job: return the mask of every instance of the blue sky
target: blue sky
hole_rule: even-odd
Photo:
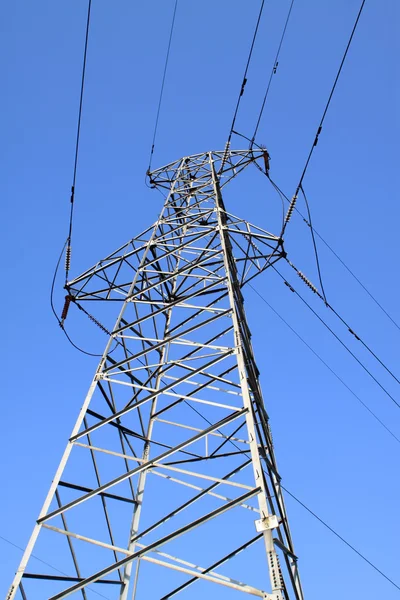
[[[82,356],[68,345],[49,310],[49,290],[57,256],[66,237],[86,10],[84,0],[3,2],[0,21],[3,92],[0,98],[3,134],[1,191],[5,214],[2,223],[3,410],[1,477],[4,491],[0,500],[0,536],[24,547],[97,364],[96,360]],[[246,305],[270,417],[283,484],[391,577],[398,577],[398,514],[400,444],[388,435],[251,290],[247,290]],[[314,225],[399,323],[400,317],[398,298],[399,216],[397,170],[399,129],[398,8],[395,0],[368,0],[304,183],[311,205]],[[153,222],[161,208],[161,197],[144,185],[173,1],[142,2],[94,0],[88,59],[76,195],[72,271],[76,275]],[[158,167],[184,155],[224,147],[242,77],[259,3],[221,0],[195,2],[180,0],[153,164]],[[359,7],[359,0],[296,0],[258,138],[271,152],[271,176],[289,196],[294,192]],[[389,600],[400,594],[288,497],[287,504],[307,600],[382,596]],[[379,416],[400,437],[400,412],[275,276],[270,271],[255,281],[256,288]],[[392,369],[398,366],[400,333],[320,243],[322,271],[328,299]],[[267,0],[236,128],[248,136],[252,132],[290,1]],[[255,169],[246,173],[227,209],[273,232],[277,198]],[[288,227],[286,245],[292,261],[316,283],[316,271],[309,231],[297,216]],[[342,335],[394,396],[399,397],[396,385],[345,332],[294,278],[297,288]],[[93,352],[101,352],[106,339],[75,314],[70,326],[76,342]],[[0,539],[0,594],[5,594],[22,552]],[[63,294],[60,279],[55,302],[61,311]],[[234,147],[242,147],[240,139],[233,139]]]

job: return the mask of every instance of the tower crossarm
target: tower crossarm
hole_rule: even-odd
[[[196,265],[202,269],[200,276],[215,265],[219,254],[212,246],[218,233],[212,175],[210,169],[209,152],[184,158],[149,174],[154,186],[166,187],[168,192],[161,216],[155,224],[68,283],[68,289],[74,298],[81,300],[111,300],[124,302],[128,296],[142,289],[136,283],[131,291],[132,277],[139,269],[143,255],[148,251],[145,266],[150,280],[153,269],[153,280],[162,276],[164,292],[168,289],[168,284],[175,276],[166,263],[172,262],[178,245],[182,253],[181,272],[193,271],[192,256],[200,247],[203,254],[198,255]],[[224,209],[226,218],[223,227],[229,233],[238,272],[238,283],[240,287],[284,256],[283,241],[279,236],[264,230],[229,212]],[[262,157],[262,152],[247,151],[224,152],[211,152],[214,166],[222,171],[218,177],[222,187],[246,167]],[[186,233],[184,241],[180,233],[184,224]]]

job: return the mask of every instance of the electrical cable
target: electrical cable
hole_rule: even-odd
[[[332,99],[334,93],[351,44],[361,16],[366,0],[362,0],[362,2],[357,16],[349,39],[337,73],[327,102],[312,146],[308,156],[296,190],[295,196],[297,196],[300,190],[314,150],[318,142],[320,133],[321,133],[323,124]]]
[[[60,263],[66,247],[68,242],[68,238],[63,246],[62,250],[59,256],[53,276],[50,293],[50,303],[52,311],[60,327],[70,344],[77,350],[83,354],[94,357],[101,357],[104,355],[89,352],[83,349],[74,343],[66,331],[64,325],[61,320],[58,316],[54,306],[54,291],[56,279],[59,268]],[[109,354],[115,350],[116,346],[111,350]]]
[[[379,363],[398,384],[400,384],[400,380],[396,376],[377,355],[350,326],[332,306],[332,305],[327,302],[313,285],[306,277],[302,272],[298,270],[296,266],[286,257],[284,258],[291,267],[300,277],[312,290],[321,300],[323,300],[326,306],[345,326],[351,335],[353,335],[365,348]]]
[[[309,344],[305,340],[264,297],[260,292],[249,283],[249,286],[270,309],[298,338],[319,360],[336,378],[357,400],[389,434],[400,444],[400,440],[385,424],[350,387]]]
[[[302,296],[297,291],[285,278],[276,268],[274,265],[270,265],[273,269],[281,278],[289,289],[298,296],[298,297],[318,319],[330,332],[356,361],[363,369],[375,382],[382,390],[393,402],[400,409],[400,404],[396,400],[382,384],[378,380],[361,361],[350,349],[329,326]]]
[[[164,89],[167,71],[169,60],[170,51],[174,29],[175,23],[175,19],[177,10],[178,0],[175,0],[173,15],[171,25],[169,38],[165,61],[163,74],[159,98],[154,129],[149,159],[149,164],[147,172],[147,176],[151,172],[151,168],[152,160],[154,152],[157,133],[160,114],[162,103]]]
[[[71,260],[71,246],[73,222],[75,193],[80,141],[80,136],[82,115],[85,80],[90,25],[92,0],[88,0],[85,39],[83,59],[81,79],[80,93],[77,126],[72,183],[71,190],[69,223],[68,232],[68,236],[57,262],[52,281],[50,296],[50,303],[52,311],[64,334],[72,346],[80,352],[86,355],[96,357],[100,357],[103,355],[89,352],[84,350],[74,343],[66,331],[62,322],[58,316],[54,307],[54,293],[55,283],[59,267],[64,251],[66,251],[65,264],[65,285],[67,286]]]
[[[326,241],[316,229],[303,217],[303,220],[318,237],[342,265],[350,274],[361,287],[386,316],[400,332],[400,326],[385,309],[367,288],[355,274],[348,266],[344,261]]]
[[[325,293],[323,284],[319,258],[318,251],[315,238],[314,231],[312,224],[311,213],[307,197],[305,193],[302,184],[300,187],[305,203],[307,211],[308,216],[308,220],[310,224],[310,229],[313,245],[318,275],[319,281],[324,302],[327,304],[326,294]]]
[[[254,143],[265,107],[271,84],[274,74],[276,74],[279,62],[278,61],[280,53],[285,36],[291,14],[294,2],[294,0],[291,0],[291,2],[285,23],[282,34],[280,40],[278,48],[271,71],[266,90],[261,107],[255,128],[252,138],[251,143],[251,148]]]
[[[306,510],[332,533],[353,551],[376,571],[396,588],[400,591],[400,586],[398,585],[360,552],[345,539],[314,512],[301,501],[292,493],[285,487],[281,483],[281,488],[300,505]]]
[[[279,237],[281,239],[282,239],[285,227],[285,221],[284,202],[284,197],[279,189],[269,177],[268,178],[278,195],[281,200],[282,204],[282,222],[281,233]]]
[[[400,332],[400,326],[391,316],[366,287],[362,282],[348,266],[345,262],[314,227],[313,225],[295,205],[294,209],[313,233],[317,236],[355,280],[387,317],[396,327]],[[268,177],[271,182],[287,201],[288,203],[292,202],[289,198],[272,179]],[[306,199],[303,185],[301,185],[302,194],[307,204],[307,199]],[[256,163],[255,164],[258,168],[265,176],[265,173],[261,167]]]
[[[260,22],[264,8],[265,0],[262,0],[260,7],[256,24],[250,48],[242,82],[235,109],[229,134],[228,139],[226,146],[228,148],[231,140],[240,104],[245,88],[247,81],[247,75],[252,56],[253,50],[257,35]]]
[[[65,284],[67,284],[70,267],[71,257],[71,245],[74,209],[75,191],[78,161],[80,137],[81,124],[85,79],[86,70],[87,54],[89,35],[92,0],[88,0],[88,4],[85,39],[81,81],[80,96],[76,138],[72,185],[71,189],[70,206],[69,227],[66,248],[65,271]]]

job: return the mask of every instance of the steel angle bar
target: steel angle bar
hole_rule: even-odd
[[[36,574],[32,573],[24,573],[22,578],[33,579],[37,579],[53,581],[78,582],[83,582],[85,579],[78,577],[74,577],[59,575]],[[105,584],[118,585],[122,585],[122,582],[118,580],[102,579],[98,579],[93,583]],[[84,586],[80,586],[79,590],[83,589]]]
[[[224,230],[231,233],[235,235],[241,235],[246,237],[248,236],[256,239],[262,242],[266,245],[272,247],[265,240],[280,242],[280,238],[272,234],[267,233],[263,234],[254,233],[250,231],[245,231],[227,226],[224,226]]]
[[[154,530],[190,506],[226,481],[244,469],[250,461],[246,461],[246,462],[232,470],[221,479],[212,483],[208,488],[200,489],[200,492],[179,506],[135,536],[131,541],[135,542]],[[225,499],[232,503],[235,499]],[[246,489],[251,489],[252,487]]]
[[[157,411],[154,415],[154,417],[156,417],[165,412],[169,410],[174,406],[182,402],[185,402],[185,400],[182,396],[180,399],[174,402],[170,405],[165,407],[164,408]],[[186,399],[192,400],[193,396],[202,389],[206,388],[208,384],[206,381],[202,386],[200,386],[188,394],[187,393]],[[234,370],[235,366],[231,365],[230,367],[221,373],[221,375],[224,375]],[[191,405],[188,402],[189,406]]]
[[[141,560],[147,561],[164,567],[191,575],[195,575],[197,578],[202,579],[239,591],[265,599],[266,595],[264,591],[255,588],[247,584],[237,581],[233,579],[227,580],[207,574],[199,573],[192,569],[157,559],[153,557],[143,556]]]
[[[206,367],[204,367],[201,372],[202,375],[208,377],[210,383],[214,381],[218,381],[226,384],[240,390],[240,384],[236,383],[229,379],[224,378],[221,373],[220,375],[209,373],[206,371]],[[194,375],[196,370],[192,366],[185,363],[182,358],[182,368],[191,371]],[[236,395],[241,395],[241,392],[234,392],[233,390],[229,390],[229,393]],[[215,389],[208,385],[207,385],[211,389]],[[214,388],[219,390],[223,388]],[[197,384],[201,386],[204,384]],[[164,377],[167,378],[167,376]]]
[[[173,448],[163,453],[157,457],[149,460],[141,465],[130,471],[125,473],[92,491],[87,493],[79,498],[64,505],[61,509],[57,509],[38,519],[37,523],[43,523],[56,516],[107,490],[119,483],[131,477],[169,457],[204,437],[208,433],[222,427],[246,413],[249,409],[245,408],[240,411],[229,415],[215,424],[210,426],[202,432],[182,442]]]
[[[93,488],[88,487],[64,481],[60,481],[59,484],[60,487],[63,487],[76,490],[77,491],[82,491],[87,493],[93,491]],[[110,499],[112,499],[123,502],[132,504],[136,504],[136,501],[134,499],[123,496],[113,494],[105,493],[101,493],[100,495]],[[86,444],[76,444],[86,448],[90,448],[93,446]]]
[[[171,392],[169,391],[164,393],[167,396],[176,397],[182,400],[188,399],[193,402],[210,406],[217,408],[222,408],[228,410],[236,411],[240,412],[242,410],[236,406],[230,405],[223,403],[217,402],[210,400],[198,398],[193,395],[187,395]]]
[[[203,307],[196,307],[198,308],[197,312],[192,315],[188,317],[169,330],[169,334],[170,333],[183,326],[187,323],[196,318],[203,313]],[[228,293],[225,289],[217,298],[213,298],[207,306],[207,308],[213,307],[227,297]],[[201,294],[197,292],[190,298],[186,297],[185,299],[191,299],[196,296]],[[226,309],[226,307],[219,309],[220,314],[224,312]],[[210,288],[216,285],[215,284],[211,284]],[[211,338],[211,342],[216,338]]]
[[[207,385],[207,388],[218,392],[232,394],[232,395],[241,396],[241,392],[236,392],[232,390],[229,390],[211,385]],[[193,386],[199,386],[204,384],[195,381],[187,380],[186,383]],[[179,378],[168,375],[163,375],[163,379],[168,379],[176,381]],[[222,380],[231,385],[239,385],[227,380]],[[200,374],[212,377],[209,373],[202,373]],[[216,378],[214,379],[221,381],[223,378]],[[186,365],[182,365],[183,369]]]
[[[106,418],[101,422],[94,425],[70,437],[70,442],[73,442],[110,422],[114,421],[118,418],[150,401],[157,396],[164,394],[176,384],[176,382],[174,383],[168,384],[163,388],[136,402],[135,404],[129,405]],[[234,351],[232,350],[214,359],[207,364],[200,367],[193,372],[194,373],[200,372],[201,370],[219,362],[231,354]],[[179,383],[184,382],[192,373],[182,377]],[[124,382],[117,381],[118,385],[123,385]]]
[[[151,346],[147,349],[136,353],[129,357],[123,360],[118,361],[111,367],[107,367],[103,369],[103,373],[104,372],[123,365],[127,362],[141,357],[150,351],[156,350],[166,344],[180,337],[180,336],[188,334],[200,328],[215,322],[221,318],[228,315],[232,312],[232,308],[227,308],[226,310],[205,320],[198,323],[186,329],[182,332],[178,334],[172,335],[168,335],[163,341],[158,343]]]
[[[191,269],[181,278],[185,281],[191,278],[201,278],[203,281],[206,276],[208,281],[217,280],[220,282],[224,279],[214,273],[216,272],[210,270],[204,269],[201,265],[195,264],[190,264],[188,260],[187,262]],[[146,274],[154,274],[154,278],[159,276],[163,276],[167,275],[169,276],[163,280],[168,282],[170,274],[172,277],[177,275],[174,272],[161,270],[157,271],[150,271],[146,269]],[[191,271],[196,269],[203,270],[207,275],[196,273],[192,273]]]
[[[206,574],[213,571],[212,570],[220,566],[232,558],[233,558],[245,550],[259,540],[262,539],[262,532],[250,540],[230,553],[214,563],[209,567],[203,570],[201,573]],[[189,580],[177,588],[176,588],[159,600],[166,600],[171,597],[182,591],[197,581],[199,580],[197,573],[193,578]]]
[[[216,264],[216,262],[210,262],[212,258],[217,256],[222,253],[220,249],[216,249],[216,250],[208,254],[204,257],[200,257],[194,261],[183,261],[187,263],[178,269],[174,269],[172,272],[168,271],[163,271],[160,268],[157,272],[158,276],[156,282],[146,287],[141,288],[133,294],[129,296],[129,301],[134,301],[139,296],[147,293],[158,286],[163,285],[170,281],[179,277],[185,279],[189,276],[190,272],[195,269],[200,269],[204,266]],[[147,265],[145,265],[141,272],[148,274]],[[204,268],[205,272],[215,275],[215,271],[211,271]],[[217,260],[217,264],[221,262]],[[155,271],[151,271],[154,275]]]
[[[175,422],[163,419],[156,418],[155,420],[162,423],[194,431],[202,431],[202,429],[198,427],[191,426],[186,424]],[[239,443],[248,444],[250,441],[238,438],[231,438],[230,441],[235,441]],[[215,432],[208,434],[213,437],[224,438],[228,437],[223,435],[223,434]]]
[[[180,241],[179,248],[182,249],[187,247],[191,247],[194,242],[201,239],[205,237],[209,234],[208,230],[207,232],[201,232],[197,235],[193,235],[191,239],[185,242]],[[145,264],[146,267],[151,266],[157,262],[166,258],[171,255],[172,255],[176,252],[176,248],[174,248],[157,257],[156,259],[150,260]],[[160,241],[158,238],[156,247],[167,245],[165,241]]]
[[[200,572],[205,571],[205,569],[193,563],[178,557],[159,550],[153,550],[152,553],[177,563],[191,568]],[[209,571],[210,574],[221,579],[229,580],[230,578],[219,573],[215,572]],[[143,544],[137,543],[137,547],[146,547]]]
[[[74,566],[75,572],[77,577],[81,578],[81,574],[74,547],[71,539],[68,536],[67,541],[68,545],[71,556]],[[59,492],[60,491],[56,490],[55,495],[58,507],[62,505]],[[67,530],[68,528],[65,515],[62,513],[61,517],[64,529]],[[87,596],[86,591],[82,588],[81,593],[84,600],[87,600]]]
[[[252,486],[219,478],[199,472],[187,470],[169,465],[156,462],[151,468],[151,470],[155,469],[159,470],[160,469],[175,472],[189,476],[202,479],[225,484],[229,486],[236,487],[241,489],[252,490]],[[94,446],[90,446],[86,444],[78,443],[76,444],[85,448],[90,448],[94,451],[100,452],[114,456],[119,457],[142,464],[146,462],[146,459],[141,458]],[[241,466],[243,468],[248,465],[245,463]]]
[[[190,488],[200,491],[204,491],[204,489],[199,486],[189,483],[175,477],[170,476],[152,469],[150,473],[157,476]],[[215,493],[207,490],[206,495],[212,496],[225,502],[231,502],[232,498]],[[240,507],[250,510],[258,514],[260,513],[259,509],[243,503]]]
[[[126,557],[88,577],[82,581],[64,591],[49,598],[49,600],[59,600],[66,597],[92,583],[111,573],[130,562],[167,543],[214,518],[247,500],[259,493],[260,489],[258,486],[252,490],[247,492],[233,501],[208,513],[185,526],[150,544],[144,548],[139,549],[131,555]]]
[[[114,545],[91,538],[82,535],[65,529],[61,529],[44,523],[43,526],[46,529],[65,536],[68,538],[72,537],[72,538],[92,544],[110,550],[114,552],[119,552],[127,555],[131,553],[125,548],[118,547]]]

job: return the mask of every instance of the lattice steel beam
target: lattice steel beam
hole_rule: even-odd
[[[271,600],[303,600],[302,592],[270,433],[241,292],[243,285],[284,256],[282,239],[226,212],[221,191],[226,184],[252,162],[263,158],[262,152],[224,150],[187,157],[151,173],[151,184],[167,191],[167,198],[157,223],[67,284],[71,302],[93,308],[119,301],[121,309],[9,593],[10,600],[20,591],[22,597],[61,599],[75,594],[87,599],[96,590],[107,588],[107,597],[122,600],[180,596],[229,598],[239,592]],[[44,560],[55,561],[65,576],[26,570],[36,543]]]

